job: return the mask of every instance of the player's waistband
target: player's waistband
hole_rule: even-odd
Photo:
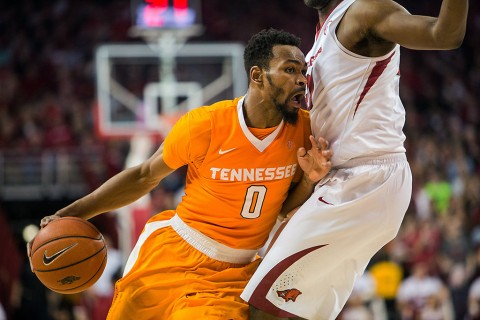
[[[200,232],[190,227],[189,227],[177,214],[170,219],[171,226],[184,240],[196,249],[211,258],[219,261],[237,264],[246,264],[252,262],[256,255],[258,250],[236,249],[228,247],[206,236]]]
[[[397,163],[406,162],[407,158],[405,153],[393,153],[379,156],[365,157],[352,159],[341,165],[335,167],[335,169],[350,168],[365,165],[376,165],[393,164]]]

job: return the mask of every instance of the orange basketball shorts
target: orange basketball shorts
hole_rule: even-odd
[[[194,248],[181,238],[169,225],[155,230],[142,244],[135,262],[127,274],[116,283],[114,298],[107,320],[127,320],[131,319],[140,320],[152,319],[167,320],[195,320],[202,319],[235,320],[248,319],[248,304],[239,297],[258,265],[259,259],[246,265],[223,262],[212,259]]]

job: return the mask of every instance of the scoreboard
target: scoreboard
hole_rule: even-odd
[[[201,13],[200,0],[132,0],[132,6],[131,10],[133,15],[132,19],[136,28],[145,29],[186,29],[201,24]]]

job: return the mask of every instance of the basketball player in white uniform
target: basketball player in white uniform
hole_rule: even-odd
[[[288,221],[245,289],[241,297],[253,305],[251,319],[267,319],[266,314],[282,317],[299,317],[309,319],[335,319],[342,309],[351,293],[356,278],[362,274],[372,256],[396,236],[410,201],[412,186],[412,175],[405,155],[403,126],[405,121],[405,111],[399,97],[399,78],[400,46],[416,49],[451,49],[459,46],[465,34],[468,0],[443,0],[439,18],[412,15],[392,0],[304,0],[307,5],[318,10],[319,20],[314,45],[306,58],[308,67],[307,103],[311,113],[312,129],[315,136],[325,137],[333,153],[331,173],[319,182],[313,194]]]

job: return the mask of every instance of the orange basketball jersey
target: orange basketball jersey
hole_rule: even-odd
[[[207,236],[229,247],[243,249],[256,249],[261,247],[266,241],[293,181],[299,181],[302,171],[298,165],[296,153],[299,147],[310,148],[310,124],[308,112],[300,110],[297,124],[293,125],[282,122],[277,128],[257,129],[249,129],[246,125],[242,109],[243,97],[232,100],[221,101],[210,106],[198,108],[187,113],[178,121],[164,142],[163,160],[172,168],[188,165],[185,194],[176,210],[178,215],[186,224]]]

